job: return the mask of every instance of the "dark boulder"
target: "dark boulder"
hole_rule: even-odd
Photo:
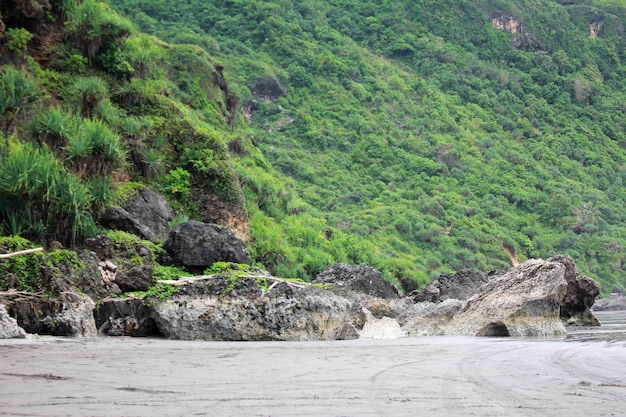
[[[171,232],[169,238],[165,243],[164,247],[174,258],[187,267],[200,269],[208,267],[217,262],[231,262],[245,264],[252,263],[242,241],[234,235],[231,228],[212,224],[192,221],[181,224]]]
[[[336,264],[317,276],[312,283],[321,283],[332,287],[334,291],[339,293],[366,310],[374,319],[397,318],[407,307],[405,301],[400,298],[397,288],[392,284],[384,279],[379,271],[365,264],[356,265]]]
[[[137,193],[133,195],[120,207],[110,207],[103,213],[100,219],[100,223],[107,228],[121,230],[134,234],[144,239],[157,243],[167,239],[171,230],[169,223],[173,218],[173,211],[163,195],[148,189],[140,189]]]
[[[467,300],[475,294],[478,293],[481,286],[503,273],[502,271],[498,271],[482,272],[469,269],[465,269],[454,274],[443,274],[420,291],[414,291],[411,295],[415,302],[430,302],[439,303],[449,299]]]
[[[250,90],[255,98],[266,101],[273,101],[287,94],[287,88],[283,84],[283,83],[276,78],[270,75],[262,77],[257,77],[249,87]]]
[[[47,261],[42,264],[41,269],[42,283],[52,294],[60,294],[67,292],[78,291],[94,299],[101,298],[112,295],[116,295],[120,293],[119,288],[115,285],[104,285],[102,274],[98,265],[100,261],[94,252],[90,251],[85,251],[77,252],[60,249],[52,252],[46,253]]]
[[[397,299],[399,295],[397,288],[392,284],[384,279],[379,271],[365,264],[355,265],[337,264],[318,274],[312,283],[318,283],[329,284],[338,289],[350,290],[351,291],[385,299]]]
[[[160,335],[156,325],[150,316],[152,311],[152,307],[142,299],[132,298],[124,299],[107,299],[100,302],[96,311],[96,324],[101,334],[109,336],[127,336],[142,337]]]

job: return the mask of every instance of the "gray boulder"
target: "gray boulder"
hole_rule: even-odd
[[[20,327],[15,319],[9,316],[5,307],[3,303],[0,302],[0,339],[21,338],[26,338],[26,332]]]
[[[444,335],[447,327],[453,317],[464,305],[463,301],[455,299],[449,298],[440,303],[424,302],[417,303],[410,307],[399,319],[401,327],[405,332],[407,336],[415,336],[413,337]]]
[[[287,341],[330,340],[358,338],[358,329],[362,329],[365,319],[360,306],[352,304],[349,300],[317,286],[268,281],[274,285],[259,287],[258,278],[238,278],[235,282],[226,277],[201,283],[199,282],[182,287],[179,293],[160,303],[154,308],[152,316],[161,334],[168,338],[185,340],[248,341],[272,340]]]
[[[16,300],[9,304],[9,313],[17,318],[17,322],[26,332],[35,334],[59,336],[86,337],[93,337],[97,335],[93,312],[96,305],[91,298],[73,293],[64,293],[57,299],[44,299]]]
[[[626,310],[626,296],[611,296],[613,297],[596,300],[595,304],[592,306],[593,311],[613,311]]]
[[[120,230],[128,232],[155,243],[158,243],[167,239],[171,230],[169,223],[173,218],[173,210],[163,195],[149,189],[140,189],[137,193],[133,195],[124,203],[122,207],[113,207],[107,208],[100,218],[100,223],[107,228]]]
[[[217,262],[231,262],[245,264],[252,263],[242,241],[234,235],[231,228],[194,221],[181,224],[172,231],[164,247],[173,257],[185,266],[199,269],[208,267]]]

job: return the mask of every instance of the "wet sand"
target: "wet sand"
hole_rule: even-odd
[[[436,416],[626,416],[626,343],[623,339],[609,342],[574,335],[560,339],[540,339],[441,337],[325,342],[193,342],[130,338],[67,339],[47,337],[31,340],[0,340],[0,415],[25,416]],[[594,330],[582,330],[578,334],[592,335]]]

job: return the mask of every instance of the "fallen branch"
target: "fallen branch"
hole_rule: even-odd
[[[13,289],[9,289],[8,291],[0,292],[0,300],[4,301],[10,304],[15,302],[22,301],[28,301],[39,300],[44,299],[43,292],[39,292],[35,293],[26,291],[20,291]]]
[[[44,250],[44,248],[40,247],[39,248],[29,249],[11,253],[4,254],[0,254],[0,259],[4,259],[16,256],[28,254],[38,252],[40,252]]]
[[[157,283],[170,285],[181,286],[189,284],[198,281],[214,279],[216,276],[223,277],[223,275],[203,275],[201,276],[196,276],[190,277],[182,276],[177,280],[158,280]],[[293,288],[297,288],[302,289],[307,287],[305,286],[310,284],[303,283],[299,283],[297,284],[288,280],[283,279],[269,276],[261,275],[242,275],[236,277],[240,278],[261,279],[271,280],[275,282],[268,288],[267,292],[273,288],[279,283],[285,283]]]

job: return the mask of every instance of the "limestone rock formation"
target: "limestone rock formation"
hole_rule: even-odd
[[[86,337],[93,337],[97,335],[93,313],[95,304],[91,298],[73,293],[63,293],[59,299],[39,300],[17,300],[9,303],[9,313],[16,317],[19,325],[28,333],[59,336]]]
[[[96,323],[101,334],[109,336],[133,336],[142,337],[159,335],[158,330],[154,322],[151,317],[152,308],[142,299],[130,298],[120,298],[116,299],[108,299],[100,301],[96,314]]]
[[[256,279],[239,277],[231,284],[229,279],[213,280],[202,283],[198,282],[181,288],[181,292],[155,307],[152,316],[161,334],[168,338],[188,340],[228,340],[248,341],[271,340],[289,341],[300,340],[330,340],[358,338],[358,330],[364,326],[364,319],[362,310],[347,299],[317,286],[293,284],[285,282],[276,282],[267,289],[258,288]]]
[[[366,320],[363,327],[359,332],[360,339],[393,339],[405,337],[406,333],[401,327],[397,320],[389,317],[375,318],[370,312],[366,310]]]
[[[216,262],[230,262],[247,264],[251,262],[243,242],[235,236],[230,228],[212,224],[190,221],[179,225],[170,234],[169,238],[165,243],[164,248],[177,260],[185,266],[200,269],[205,268]]]
[[[122,230],[128,232],[155,243],[166,240],[171,230],[168,222],[173,219],[173,211],[163,195],[149,189],[145,188],[139,190],[136,194],[132,195],[121,207],[110,207],[101,216],[100,223],[107,228]]]
[[[583,285],[581,285],[570,258],[556,257],[549,260],[530,260],[526,262],[484,285],[479,293],[470,298],[459,312],[454,315],[445,330],[445,334],[459,334],[481,336],[523,336],[556,335],[567,333],[561,318],[563,309],[569,312],[577,309],[581,309],[580,305],[586,302],[577,300],[595,297],[593,289],[590,294],[583,294],[587,279],[582,279]]]
[[[26,338],[26,332],[18,324],[16,320],[9,316],[5,307],[3,303],[0,302],[0,339],[21,338]]]

